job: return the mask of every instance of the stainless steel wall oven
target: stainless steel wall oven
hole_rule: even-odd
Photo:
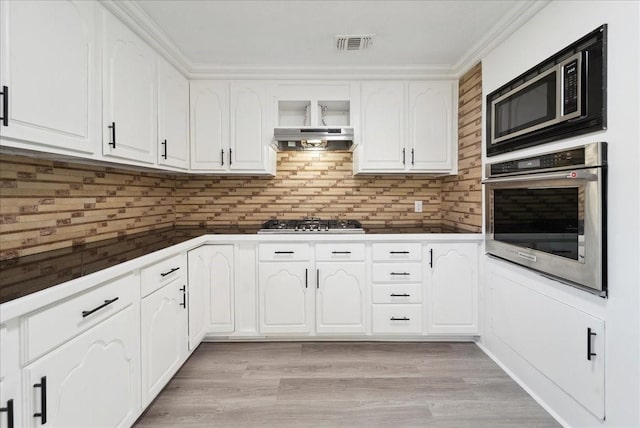
[[[607,293],[606,262],[606,143],[593,143],[588,145],[540,155],[486,165],[485,187],[486,194],[486,250],[488,254],[525,266],[564,282],[590,291],[604,297]]]

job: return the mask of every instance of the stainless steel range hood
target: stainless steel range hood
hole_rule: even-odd
[[[349,127],[302,127],[298,128],[274,128],[274,137],[280,150],[286,151],[297,150],[351,150],[353,145],[353,128]]]

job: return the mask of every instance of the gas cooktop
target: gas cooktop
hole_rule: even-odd
[[[361,223],[355,220],[325,220],[318,218],[308,217],[301,220],[270,220],[264,223],[258,233],[364,233]]]

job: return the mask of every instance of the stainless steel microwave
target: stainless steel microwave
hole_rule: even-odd
[[[594,143],[580,147],[487,165],[487,178],[484,182],[486,199],[486,250],[489,254],[526,267],[571,285],[588,290],[601,296],[606,296],[606,143]]]
[[[601,129],[606,126],[606,25],[604,25],[518,77],[487,96],[487,155],[489,156]]]

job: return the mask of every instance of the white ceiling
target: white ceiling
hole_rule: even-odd
[[[500,0],[496,1],[454,1],[398,0],[376,1],[354,0],[198,0],[137,0],[137,9],[154,23],[192,69],[202,68],[217,69],[259,68],[301,69],[315,67],[335,68],[400,68],[451,69],[467,58],[493,35],[525,12],[532,2]],[[335,35],[376,34],[372,49],[356,52],[338,52],[335,46]]]

